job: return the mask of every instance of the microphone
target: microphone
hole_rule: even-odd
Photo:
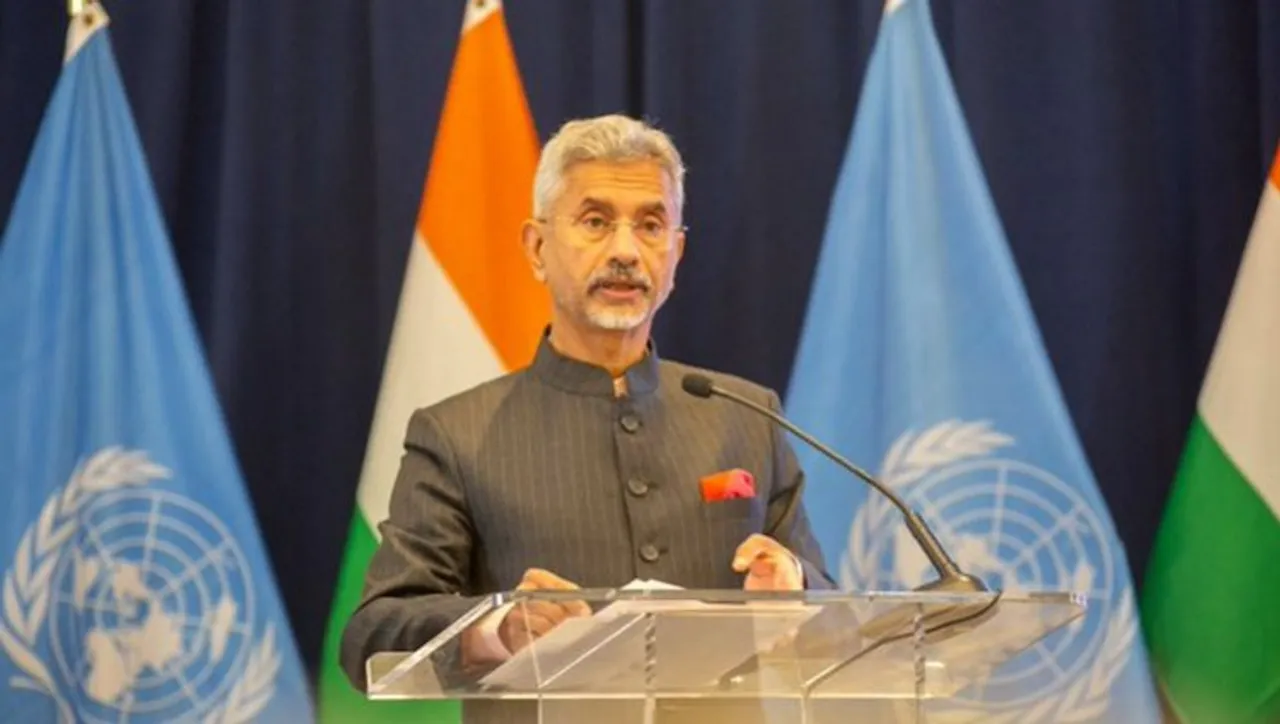
[[[988,591],[982,580],[961,570],[947,552],[920,515],[913,510],[893,491],[881,482],[799,428],[788,420],[767,407],[716,385],[710,378],[702,374],[690,373],[683,376],[682,387],[688,393],[699,398],[722,397],[761,414],[798,437],[813,448],[865,482],[890,501],[903,515],[907,527],[939,576],[937,580],[921,586],[918,590],[975,593]]]

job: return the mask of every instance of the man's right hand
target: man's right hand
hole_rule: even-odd
[[[584,601],[541,601],[523,600],[515,603],[499,626],[499,635],[503,644],[510,652],[514,653],[549,632],[560,623],[570,617],[590,617],[591,611]],[[533,568],[526,571],[516,590],[578,590],[579,586],[548,571],[541,569]]]

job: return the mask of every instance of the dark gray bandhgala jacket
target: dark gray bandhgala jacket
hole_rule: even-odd
[[[606,370],[564,357],[552,348],[544,335],[532,365],[415,412],[408,426],[405,452],[391,498],[389,519],[379,525],[382,539],[369,567],[362,601],[346,627],[341,648],[341,664],[356,687],[365,687],[364,660],[377,651],[417,649],[477,602],[476,595],[513,589],[529,567],[543,567],[584,587],[617,587],[637,578],[657,579],[689,588],[742,589],[743,577],[731,570],[732,553],[751,533],[764,533],[779,540],[801,559],[808,588],[833,588],[801,502],[803,475],[784,433],[766,419],[726,400],[694,398],[680,388],[685,373],[702,372],[724,387],[777,410],[780,406],[776,393],[744,380],[659,359],[652,346],[644,359],[626,372],[628,396],[615,398],[613,381]],[[736,467],[748,470],[755,477],[756,497],[707,503],[701,497],[699,478]],[[468,721],[520,721],[505,704],[506,715],[480,713],[493,707],[468,706]]]

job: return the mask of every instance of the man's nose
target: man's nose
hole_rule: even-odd
[[[640,250],[640,243],[631,224],[620,223],[615,226],[609,242],[609,258],[628,264],[633,264],[639,262]]]

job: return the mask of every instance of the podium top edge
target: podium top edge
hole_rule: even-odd
[[[860,602],[876,602],[905,604],[916,603],[940,605],[989,602],[998,599],[1004,603],[1049,604],[1087,606],[1087,594],[1071,591],[1027,591],[1007,592],[998,590],[975,593],[899,590],[877,591],[821,590],[786,591],[746,591],[730,589],[668,589],[586,588],[570,590],[526,590],[496,592],[487,597],[493,607],[526,601],[583,601],[591,603],[605,603],[619,601],[699,601],[709,603],[797,602],[821,605]]]

